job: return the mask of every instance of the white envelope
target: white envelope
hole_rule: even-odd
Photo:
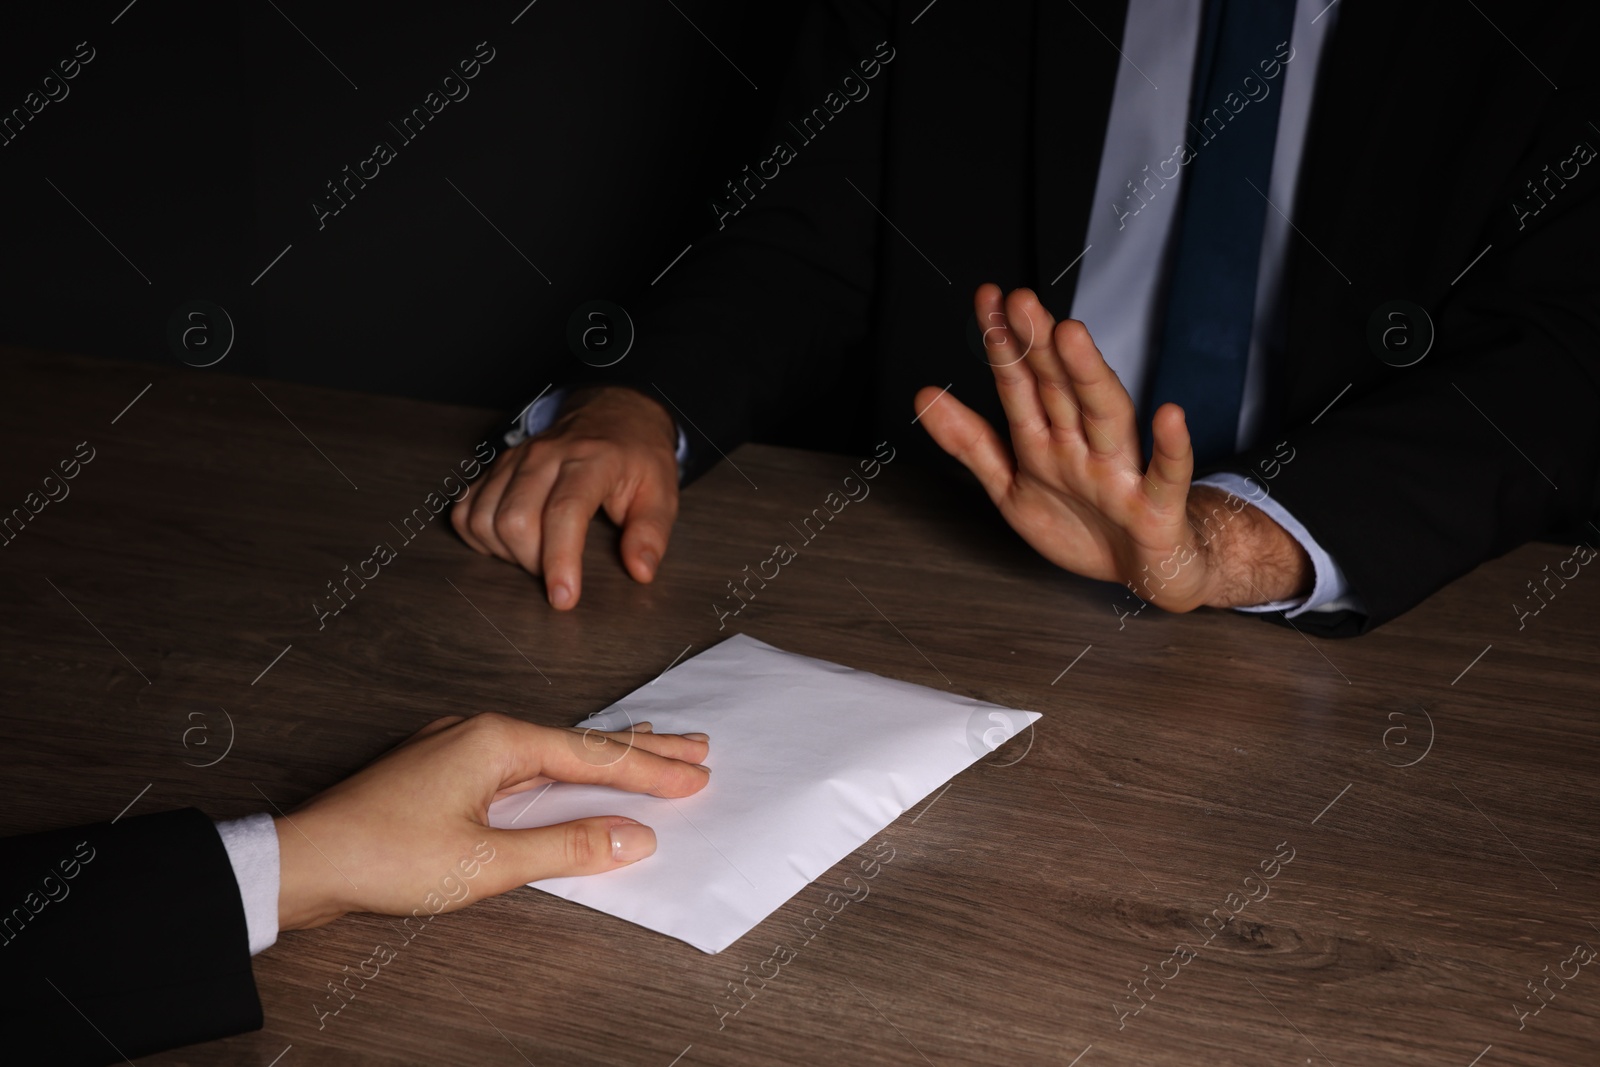
[[[711,954],[730,946],[793,896],[950,778],[1038,719],[1039,715],[803,657],[739,634],[688,660],[578,725],[613,731],[648,719],[657,733],[707,732],[711,737],[711,782],[695,796],[672,800],[628,793],[603,786],[558,783],[503,799],[490,808],[491,826],[527,828],[600,815],[628,816],[654,828],[659,850],[646,860],[608,874],[540,880],[534,887],[671,936]]]

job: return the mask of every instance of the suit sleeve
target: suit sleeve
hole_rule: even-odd
[[[244,909],[228,855],[211,820],[193,808],[0,840],[0,993],[8,1050],[26,1063],[103,1064],[262,1027],[262,1014],[253,979]]]
[[[1562,87],[1539,118],[1528,162],[1499,193],[1482,241],[1492,246],[1438,309],[1434,345],[1424,361],[1351,403],[1334,406],[1320,420],[1284,432],[1296,453],[1273,484],[1273,496],[1296,516],[1337,563],[1368,613],[1307,613],[1296,620],[1303,628],[1333,636],[1359,634],[1401,614],[1479,564],[1538,537],[1593,541],[1600,532],[1592,523],[1600,493],[1600,262],[1600,158],[1584,163],[1579,177],[1522,229],[1511,206],[1529,195],[1520,184],[1542,161],[1583,158],[1573,142],[1600,143],[1580,116],[1600,102],[1591,78],[1569,69],[1560,73]],[[1236,458],[1225,467],[1243,474],[1278,466],[1269,446]],[[1524,594],[1511,588],[1508,602]]]
[[[868,331],[880,221],[877,211],[884,131],[884,108],[893,69],[887,3],[816,3],[806,17],[763,149],[706,200],[709,231],[654,287],[636,317],[635,351],[598,381],[634,387],[663,402],[689,436],[685,478],[691,480],[752,435],[754,427],[804,411],[807,404],[822,404],[838,385],[843,353],[863,340]]]

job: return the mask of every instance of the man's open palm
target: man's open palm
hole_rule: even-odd
[[[985,284],[976,291],[975,307],[989,361],[1010,427],[1010,449],[984,418],[955,398],[930,387],[919,391],[914,401],[933,440],[975,474],[1010,525],[1036,550],[1061,567],[1092,578],[1135,583],[1136,592],[1170,610],[1183,611],[1206,602],[1209,589],[1208,561],[1187,513],[1194,459],[1182,408],[1166,403],[1153,418],[1154,454],[1147,470],[1143,470],[1135,404],[1080,321],[1056,322],[1030,289],[1017,289],[1003,299],[998,285]]]

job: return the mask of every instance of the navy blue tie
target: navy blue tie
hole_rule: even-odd
[[[1206,3],[1191,100],[1188,142],[1193,155],[1184,178],[1183,201],[1169,282],[1164,325],[1146,411],[1151,414],[1165,401],[1177,402],[1185,411],[1198,464],[1234,454],[1252,329],[1261,245],[1283,83],[1280,44],[1290,39],[1295,0],[1210,0]]]

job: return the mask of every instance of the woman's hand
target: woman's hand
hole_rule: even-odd
[[[494,800],[548,780],[597,784],[669,798],[693,795],[709,782],[706,735],[655,735],[645,722],[630,732],[607,733],[538,726],[497,713],[439,719],[353,776],[315,796],[296,811],[275,820],[280,849],[279,926],[283,930],[317,927],[355,910],[402,916],[422,907],[439,913],[541,878],[601,873],[639,861],[655,852],[655,834],[650,828],[621,816],[602,816],[531,829],[497,829],[487,826],[488,807]],[[441,884],[468,886],[463,896],[441,892]]]

